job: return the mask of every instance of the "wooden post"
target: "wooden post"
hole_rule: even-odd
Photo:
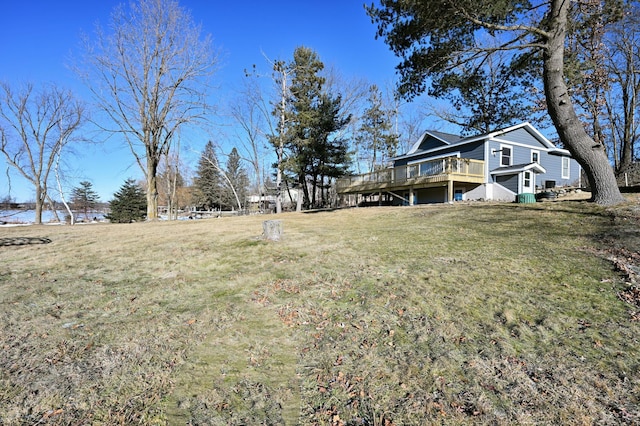
[[[268,220],[263,222],[263,238],[272,241],[279,241],[281,237],[283,230],[282,220]]]

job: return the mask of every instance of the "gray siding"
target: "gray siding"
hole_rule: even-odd
[[[439,147],[446,146],[446,144],[440,140],[437,139],[428,135],[426,135],[424,139],[421,143],[420,146],[420,150],[428,150]]]
[[[531,163],[531,151],[539,151],[540,155],[539,159],[540,165],[548,172],[536,175],[536,185],[543,188],[545,180],[551,180],[555,181],[557,186],[567,186],[579,184],[580,168],[577,161],[571,158],[569,161],[569,179],[562,179],[562,156],[549,154],[547,148],[538,143],[538,146],[525,147],[516,145],[511,145],[512,149],[512,165]],[[500,143],[492,140],[489,144],[489,171],[494,170],[500,167],[500,152],[496,152],[495,156],[490,153],[492,149],[499,150],[501,145],[508,145],[507,142]]]
[[[534,147],[542,147],[541,143],[525,128],[520,128],[499,136],[497,138],[511,141],[515,143],[530,145]]]
[[[473,159],[478,160],[484,160],[484,141],[479,141],[474,143],[464,145],[459,147],[457,151],[461,152],[461,158]]]
[[[547,171],[547,173],[541,176],[538,181],[540,185],[544,185],[544,180],[555,180],[557,186],[567,186],[577,184],[580,174],[580,168],[578,164],[574,159],[570,159],[569,173],[569,179],[562,179],[562,156],[556,155],[552,155],[546,154],[546,163],[542,165]]]
[[[496,176],[496,182],[515,193],[518,193],[518,175],[508,175],[504,176]]]
[[[482,160],[484,159],[484,143],[481,141],[470,144],[449,146],[426,153],[419,153],[413,156],[396,160],[394,164],[395,167],[404,166],[409,162],[413,162],[434,157],[441,157],[446,156],[449,154],[453,155],[459,153],[462,159],[463,158]]]
[[[502,146],[508,145],[512,148],[512,153],[511,165],[526,164],[531,163],[531,155],[532,151],[540,151],[540,157],[542,157],[545,148],[540,145],[537,146],[525,147],[510,144],[506,142],[489,141],[489,170],[493,170],[497,168],[501,167],[500,161],[501,161],[502,152],[499,152]],[[545,167],[541,159],[540,164]],[[491,153],[495,150],[495,154]]]

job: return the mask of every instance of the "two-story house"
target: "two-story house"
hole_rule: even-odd
[[[535,194],[537,190],[580,185],[581,168],[567,150],[558,148],[529,123],[524,123],[478,136],[462,137],[435,131],[426,131],[406,154],[394,158],[392,167],[371,173],[339,179],[335,186],[339,195],[373,196],[393,200],[394,204],[413,204],[436,203],[458,200],[490,200],[515,201],[520,194]]]

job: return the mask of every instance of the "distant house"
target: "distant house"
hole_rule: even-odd
[[[581,169],[579,165],[567,150],[556,147],[528,122],[478,136],[463,137],[435,131],[426,131],[406,154],[394,158],[392,167],[371,173],[343,178],[335,184],[338,195],[374,196],[391,200],[395,204],[410,204],[438,203],[459,200],[490,200],[513,201],[521,194],[533,194],[544,189],[574,186],[580,186]]]

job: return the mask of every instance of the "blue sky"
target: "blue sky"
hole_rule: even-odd
[[[180,4],[191,11],[194,20],[202,24],[204,32],[212,35],[215,45],[220,51],[220,68],[213,79],[219,93],[214,97],[223,103],[226,94],[238,89],[244,70],[254,64],[267,73],[269,68],[261,52],[274,59],[290,60],[296,47],[302,45],[314,48],[326,66],[332,66],[347,77],[362,78],[383,88],[393,82],[397,60],[382,40],[375,40],[376,29],[364,11],[362,0],[278,1],[181,0]],[[121,2],[116,0],[57,0],[4,0],[0,19],[0,80],[13,84],[32,82],[37,85],[51,82],[73,91],[87,102],[91,101],[86,90],[68,68],[70,54],[78,48],[81,32],[92,33],[96,21],[107,26],[111,10]],[[77,146],[73,157],[68,158],[71,186],[76,186],[82,180],[90,180],[103,201],[108,201],[127,177],[139,178],[143,176],[127,148],[116,139],[103,144]],[[33,190],[23,178],[11,171],[11,196],[20,201],[33,199]],[[0,198],[8,195],[9,183],[4,162],[0,160]],[[197,150],[203,147],[207,140],[185,141]]]

